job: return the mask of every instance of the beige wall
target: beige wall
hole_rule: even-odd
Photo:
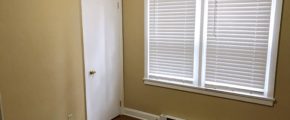
[[[82,45],[81,28],[80,0],[0,0],[0,92],[2,92],[3,100],[4,104],[5,120],[67,120],[66,115],[67,111],[73,113],[74,120],[84,120],[85,118],[83,75]]]
[[[124,0],[123,6],[124,10],[124,63],[125,97],[125,106],[147,112],[157,114],[165,113],[167,114],[174,115],[191,120],[290,120],[290,65],[290,33],[289,35],[290,27],[290,0],[285,0],[282,24],[282,29],[279,52],[278,69],[277,73],[275,98],[276,98],[278,102],[274,107],[270,107],[231,100],[198,94],[185,92],[162,88],[144,85],[142,80],[144,71],[144,32],[143,28],[144,20],[143,0]]]

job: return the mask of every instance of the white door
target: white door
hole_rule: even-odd
[[[121,0],[82,0],[82,15],[83,27],[84,49],[85,68],[86,90],[86,98],[87,120],[109,120],[119,115],[120,111],[120,104],[122,87],[122,65],[123,61],[122,54],[122,26],[121,22],[122,18],[121,4]],[[90,71],[92,73],[90,76]]]

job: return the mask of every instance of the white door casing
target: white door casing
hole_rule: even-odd
[[[120,114],[120,102],[119,102],[122,98],[123,67],[122,28],[122,19],[121,0],[82,0],[82,11],[83,33],[84,56],[85,66],[85,74],[86,96],[86,104],[87,120],[108,120],[113,118]],[[95,74],[91,75],[88,73],[91,71],[95,71]]]

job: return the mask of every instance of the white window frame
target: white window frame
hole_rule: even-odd
[[[265,92],[264,96],[258,96],[247,94],[226,91],[214,89],[205,88],[201,77],[204,73],[202,69],[205,64],[204,60],[206,54],[204,53],[206,44],[200,42],[208,36],[204,32],[208,28],[205,24],[207,20],[207,16],[203,16],[207,6],[206,4],[208,0],[196,0],[196,23],[195,27],[197,31],[202,34],[197,34],[195,35],[194,68],[194,84],[187,84],[178,82],[162,80],[150,79],[148,76],[149,71],[148,60],[149,62],[148,53],[148,28],[149,30],[148,20],[149,0],[144,0],[144,9],[145,8],[144,15],[145,13],[144,22],[144,29],[145,34],[144,38],[145,44],[144,42],[145,52],[145,65],[144,84],[150,85],[185,91],[214,96],[230,99],[247,102],[270,106],[273,106],[275,101],[274,96],[274,91],[276,72],[276,68],[278,49],[278,45],[279,39],[281,18],[282,10],[283,0],[272,0],[272,6],[270,27],[269,36],[270,39],[269,42],[266,72],[265,90],[269,92]]]

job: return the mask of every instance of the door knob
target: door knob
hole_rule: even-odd
[[[93,75],[97,72],[94,70],[93,70],[89,71],[90,76],[91,75]]]

